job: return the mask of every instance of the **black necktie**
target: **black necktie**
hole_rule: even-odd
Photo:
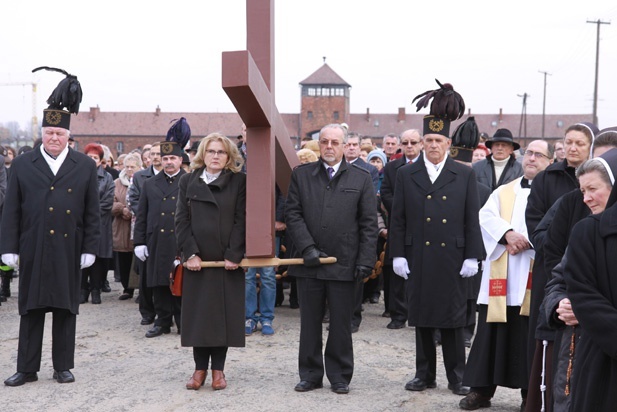
[[[521,180],[521,187],[524,188],[529,188],[532,186],[529,183],[528,179],[527,179],[523,177]]]

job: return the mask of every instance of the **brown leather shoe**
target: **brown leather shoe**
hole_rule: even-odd
[[[227,385],[224,372],[220,370],[212,370],[212,388],[215,390],[220,390],[225,389]]]
[[[206,377],[206,373],[208,373],[204,370],[195,370],[192,376],[189,380],[186,385],[186,388],[190,390],[198,390],[204,384]]]

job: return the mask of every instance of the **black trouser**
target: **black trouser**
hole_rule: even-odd
[[[404,279],[394,273],[392,264],[389,264],[383,267],[384,285],[384,297],[385,309],[390,312],[392,320],[396,320],[405,323],[407,320],[407,305],[405,295],[405,286]]]
[[[133,252],[115,252],[117,257],[117,270],[119,271],[122,287],[123,285],[123,292],[132,295],[134,290],[128,288],[131,267],[133,260]]]
[[[42,345],[46,312],[52,312],[52,361],[54,370],[60,371],[71,370],[74,366],[75,339],[76,327],[76,315],[65,309],[48,308],[29,310],[27,314],[21,316],[20,322],[17,365],[17,371],[27,373],[40,371]]]
[[[443,356],[448,382],[452,384],[462,382],[465,364],[464,330],[462,326],[461,328],[440,328]],[[433,334],[434,328],[416,327],[416,377],[430,383],[436,380],[436,349]]]
[[[195,370],[208,370],[209,368],[210,358],[211,360],[211,370],[224,370],[228,347],[193,347],[193,353],[195,364]]]
[[[147,319],[155,319],[156,313],[154,306],[152,288],[147,287],[147,267],[146,262],[142,262],[140,259],[135,259],[136,268],[139,274],[139,310],[142,318]]]
[[[82,269],[81,290],[100,290],[103,285],[103,281],[106,279],[108,267],[108,259],[101,258],[97,257],[94,263],[90,267]]]
[[[150,288],[152,292],[154,307],[156,315],[155,324],[156,326],[169,327],[172,325],[172,320],[175,316],[177,323],[179,320],[179,308],[177,308],[177,299],[171,293],[169,286],[157,286]]]
[[[365,283],[362,281],[357,281],[356,284],[354,300],[354,308],[352,316],[352,325],[359,327],[361,323],[362,319],[362,307],[364,292]]]
[[[356,289],[356,281],[341,281],[325,280],[297,277],[297,282],[299,301],[301,308],[301,323],[299,357],[299,379],[316,383],[322,383],[325,364],[325,373],[331,383],[350,383],[354,367],[352,338],[351,331],[351,319],[354,302],[354,293]],[[322,322],[326,299],[327,299],[330,313],[329,332],[324,353],[322,353],[323,342],[322,337]]]

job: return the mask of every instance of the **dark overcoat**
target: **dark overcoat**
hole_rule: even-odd
[[[246,198],[246,175],[242,173],[223,172],[216,180],[207,185],[201,178],[203,168],[181,178],[176,217],[176,231],[179,247],[185,260],[194,253],[204,261],[221,261],[225,259],[238,264],[245,254]],[[233,347],[243,347],[245,343],[244,327],[245,305],[245,274],[241,268],[231,271],[221,268],[207,268],[200,271],[184,271],[181,331],[181,346],[214,347],[222,346]]]
[[[477,162],[471,166],[476,174],[477,181],[489,187],[492,192],[498,187],[514,180],[523,175],[523,171],[521,163],[517,162],[515,155],[513,153],[509,158],[498,182],[496,180],[494,164],[491,154],[484,159]]]
[[[329,180],[324,166],[321,160],[299,166],[293,171],[286,204],[286,218],[287,232],[299,254],[307,247],[313,245],[327,255],[338,258],[336,263],[311,267],[300,265],[289,266],[289,275],[327,280],[350,281],[354,280],[356,265],[373,267],[376,260],[375,254],[377,238],[377,208],[375,192],[369,172],[357,166],[349,165],[343,161],[333,179]]]
[[[101,231],[101,235],[99,245],[99,249],[96,254],[97,257],[104,258],[111,258],[113,254],[112,210],[114,199],[114,194],[115,186],[112,176],[102,167],[97,167],[97,173],[100,209]]]
[[[571,411],[605,411],[614,410],[617,403],[617,329],[617,243],[617,207],[609,207],[604,213],[590,216],[577,223],[573,229],[566,255],[564,275],[568,295],[571,301],[574,314],[579,322],[581,337],[576,343],[575,352],[576,359],[571,378]]]
[[[134,215],[137,215],[138,211],[139,200],[141,196],[142,187],[144,182],[149,179],[155,175],[153,166],[150,166],[145,169],[141,170],[134,173],[131,186],[130,184],[127,194],[127,201]]]
[[[411,326],[437,328],[455,328],[466,326],[466,311],[469,288],[473,286],[471,280],[462,278],[460,272],[464,260],[470,258],[481,260],[483,256],[483,246],[479,222],[479,199],[475,174],[472,169],[447,158],[442,171],[435,182],[431,183],[423,160],[401,167],[397,172],[389,235],[391,257],[406,257],[411,272],[405,286],[408,305],[408,321]]]
[[[20,315],[25,315],[29,310],[49,307],[69,310],[74,314],[78,314],[81,276],[80,269],[80,257],[82,253],[97,254],[100,235],[100,214],[96,166],[92,159],[83,154],[70,149],[57,174],[53,175],[39,148],[14,158],[2,216],[2,237],[0,241],[0,253],[14,253],[20,255],[18,307]]]
[[[169,275],[173,267],[173,262],[178,253],[175,231],[175,215],[178,196],[180,177],[186,173],[181,168],[173,183],[169,183],[166,175],[163,171],[151,178],[144,181],[140,196],[134,231],[134,245],[146,245],[148,250],[146,281],[148,287],[169,286]]]

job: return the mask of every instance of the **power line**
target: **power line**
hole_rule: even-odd
[[[599,19],[594,21],[587,20],[587,23],[597,24],[597,29],[596,52],[595,79],[594,88],[593,113],[593,122],[596,126],[598,124],[597,111],[598,89],[599,58],[600,34],[600,28],[601,24],[610,24],[610,22],[604,22]]]

